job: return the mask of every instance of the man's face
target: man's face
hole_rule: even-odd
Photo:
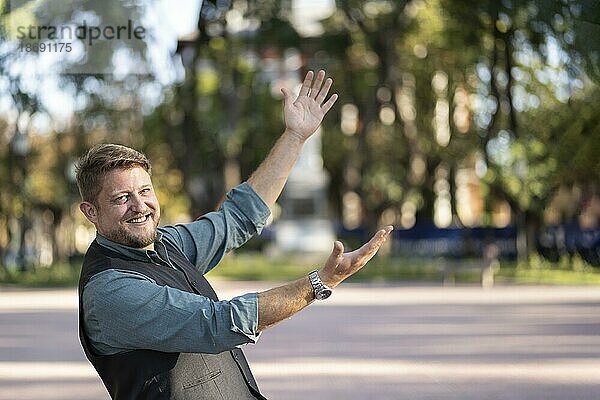
[[[116,169],[106,174],[101,191],[97,199],[97,207],[87,203],[82,203],[82,211],[95,225],[99,233],[105,237],[115,242],[136,248],[152,249],[156,236],[156,230],[160,217],[160,207],[153,188],[150,176],[141,166],[125,169]],[[90,210],[91,206],[95,210]]]

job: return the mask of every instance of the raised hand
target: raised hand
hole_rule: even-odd
[[[393,226],[388,226],[378,231],[367,243],[358,249],[344,254],[344,245],[339,241],[335,241],[334,248],[325,265],[319,272],[321,279],[329,286],[333,288],[350,276],[359,270],[374,256],[393,230]]]
[[[298,97],[293,101],[290,90],[283,88],[281,90],[284,97],[284,115],[286,131],[294,135],[301,140],[304,141],[310,137],[317,129],[321,123],[325,114],[330,110],[338,98],[338,94],[333,94],[326,102],[325,100],[334,81],[330,78],[325,79],[325,71],[320,70],[315,77],[312,71],[308,72],[304,80]]]

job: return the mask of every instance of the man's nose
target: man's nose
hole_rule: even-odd
[[[135,194],[131,196],[130,201],[130,209],[135,212],[139,212],[140,213],[146,211],[147,208],[145,203],[141,196]]]

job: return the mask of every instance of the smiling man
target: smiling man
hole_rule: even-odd
[[[257,341],[262,331],[298,312],[313,301],[326,299],[337,285],[364,266],[375,254],[391,231],[391,226],[381,230],[360,249],[345,254],[342,242],[336,241],[331,254],[322,267],[297,280],[263,292],[244,294],[227,301],[221,301],[203,275],[215,267],[227,252],[240,246],[262,229],[273,205],[279,196],[304,143],[316,130],[337,99],[335,94],[326,100],[332,81],[321,71],[315,76],[311,71],[307,74],[298,97],[294,101],[289,91],[283,88],[285,130],[266,158],[248,180],[230,191],[220,209],[190,223],[159,227],[160,208],[151,180],[151,164],[143,153],[121,145],[103,144],[92,147],[78,162],[77,181],[82,198],[80,209],[97,230],[97,236],[86,253],[79,283],[79,309],[80,339],[86,355],[99,374],[113,399],[264,399],[239,346]]]
[[[86,196],[90,201],[85,201],[80,205],[82,211],[104,236],[115,242],[134,248],[151,250],[156,239],[156,230],[160,217],[160,207],[153,188],[150,176],[150,163],[140,154],[136,153],[125,147],[107,145],[97,147],[89,155],[97,155],[96,162],[101,162],[98,156],[104,152],[109,151],[106,162],[110,163],[110,159],[117,160],[123,166],[107,171],[102,177],[102,170],[90,178],[99,182],[86,182],[86,186],[91,186],[97,189],[102,188],[98,193],[91,193]]]

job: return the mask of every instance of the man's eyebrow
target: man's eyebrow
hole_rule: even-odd
[[[128,190],[120,190],[110,194],[109,198],[110,197],[112,199],[116,198],[124,194],[130,193],[132,191]]]
[[[114,199],[114,198],[118,197],[123,194],[131,193],[132,191],[128,189],[122,189],[124,190],[120,190],[116,191],[109,196]],[[137,190],[142,190],[150,188],[151,189],[152,188],[152,184],[148,183],[148,184],[143,185]]]

